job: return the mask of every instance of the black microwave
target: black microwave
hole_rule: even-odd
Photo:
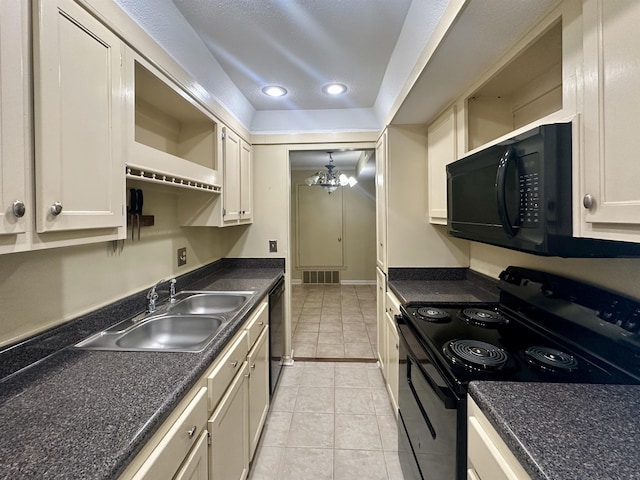
[[[453,236],[540,255],[568,257],[640,257],[640,244],[574,237],[572,223],[572,123],[556,123],[542,125],[474,153],[447,166],[447,181],[448,233]]]

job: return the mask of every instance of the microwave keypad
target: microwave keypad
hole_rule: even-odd
[[[519,220],[522,227],[530,227],[537,226],[540,220],[540,197],[539,174],[536,172],[529,172],[519,176],[520,202]]]

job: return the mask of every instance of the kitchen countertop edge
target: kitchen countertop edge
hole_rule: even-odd
[[[468,393],[478,405],[513,454],[533,480],[544,480],[566,478],[634,478],[640,470],[640,458],[633,454],[640,430],[640,419],[636,416],[640,405],[640,386],[636,385],[543,383],[472,381],[469,385]],[[606,456],[602,450],[603,444],[607,446]]]

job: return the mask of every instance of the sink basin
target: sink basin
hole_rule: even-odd
[[[124,334],[116,341],[117,345],[124,348],[133,348],[147,350],[174,350],[178,349],[199,350],[203,348],[223,324],[223,320],[217,317],[195,316],[163,316],[145,322]]]
[[[197,315],[161,315],[143,320],[124,330],[108,331],[101,332],[75,345],[76,347],[97,350],[148,351],[177,352],[198,352],[203,350],[222,328],[226,320],[220,317]]]
[[[209,315],[230,312],[240,309],[255,292],[182,292],[182,295],[188,294],[189,296],[179,301],[168,309],[173,314]]]

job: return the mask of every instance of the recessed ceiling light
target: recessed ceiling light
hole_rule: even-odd
[[[339,95],[347,91],[347,87],[345,85],[338,83],[332,83],[324,86],[322,90],[325,94],[334,95]]]
[[[262,87],[262,92],[268,96],[277,97],[283,96],[287,94],[287,90],[283,87],[275,85],[270,85],[263,88]]]

